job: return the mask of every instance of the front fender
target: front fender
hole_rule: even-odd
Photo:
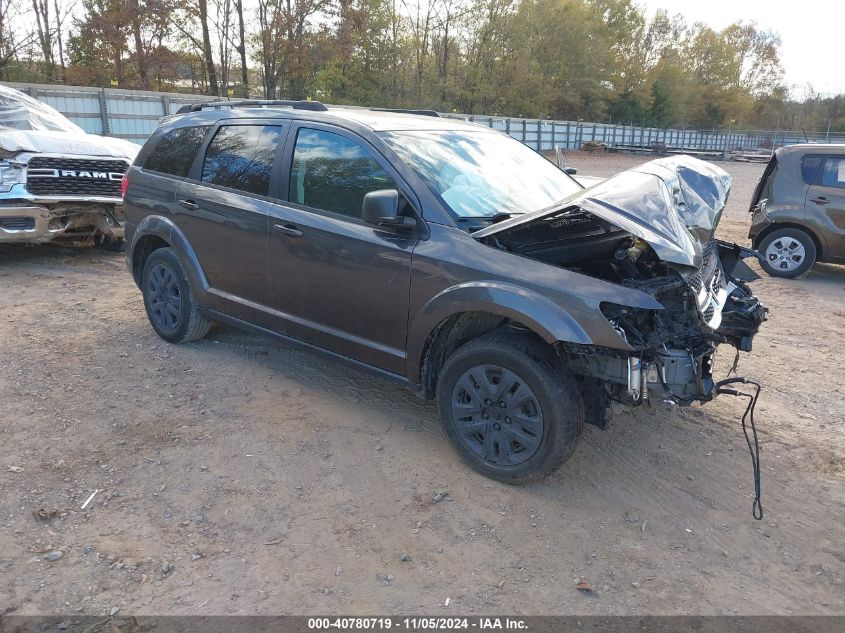
[[[560,341],[584,344],[592,343],[591,338],[573,317],[561,306],[539,293],[516,285],[494,281],[474,281],[453,286],[442,291],[430,299],[418,313],[410,324],[408,335],[407,363],[408,377],[414,382],[420,382],[420,371],[423,355],[431,333],[448,318],[464,312],[480,312],[497,315],[520,323],[534,332],[550,344]]]
[[[207,279],[194,250],[185,235],[171,219],[160,215],[149,215],[144,218],[135,229],[129,247],[126,252],[127,265],[136,283],[140,287],[142,267],[136,262],[137,249],[144,237],[155,236],[160,238],[168,244],[178,256],[187,274],[195,298],[200,305],[207,305],[207,291],[209,287]]]

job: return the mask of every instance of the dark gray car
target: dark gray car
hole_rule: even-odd
[[[654,399],[684,404],[714,398],[713,354],[721,342],[746,351],[766,313],[745,283],[755,275],[741,260],[752,252],[712,237],[729,193],[730,178],[722,169],[688,157],[658,160],[585,189],[548,160],[503,133],[435,116],[328,107],[310,101],[199,105],[165,122],[147,142],[127,175],[125,201],[128,265],[142,292],[151,325],[164,340],[183,343],[206,335],[213,321],[230,323],[319,349],[395,379],[436,402],[447,436],[464,459],[483,474],[507,482],[525,482],[551,473],[571,454],[585,421],[604,427],[610,401],[636,407]]]
[[[751,202],[752,221],[749,233],[753,246],[761,252],[761,264],[770,275],[794,279],[809,270],[816,261],[836,263],[845,263],[845,145],[824,145],[802,144],[781,147],[775,152],[758,184]]]

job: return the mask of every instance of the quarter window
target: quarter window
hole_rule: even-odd
[[[845,158],[829,158],[825,159],[820,176],[820,184],[823,186],[840,188],[845,189]]]
[[[258,195],[268,195],[273,163],[276,156],[282,130],[281,126],[265,125],[229,125],[220,127],[207,149],[202,169],[202,181]]]
[[[197,151],[201,145],[208,131],[210,126],[198,126],[173,129],[160,137],[153,147],[143,166],[145,169],[180,177],[186,177],[189,172]]]
[[[362,214],[362,204],[365,194],[377,190],[398,188],[394,180],[378,163],[369,151],[359,144],[340,135],[331,132],[303,128],[298,132],[291,171],[290,202],[359,219]]]
[[[804,155],[801,161],[802,177],[805,183],[812,184],[815,175],[823,159],[823,156],[813,155]]]

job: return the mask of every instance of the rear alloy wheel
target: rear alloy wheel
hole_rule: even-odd
[[[502,331],[469,342],[448,357],[438,379],[437,392],[438,409],[445,431],[456,450],[474,469],[491,478],[508,483],[523,483],[539,479],[553,472],[572,454],[584,422],[583,405],[576,389],[574,380],[547,345],[525,335]]]
[[[144,265],[141,285],[146,313],[153,328],[160,337],[167,341],[174,343],[188,342],[203,337],[208,333],[211,323],[200,314],[186,274],[175,252],[170,248],[161,248],[153,252],[147,259]]]
[[[803,230],[791,227],[787,227],[774,231],[766,236],[760,243],[759,251],[762,255],[764,260],[762,264],[767,273],[773,276],[785,278],[796,278],[803,274],[812,267],[816,260],[817,250],[813,238]]]

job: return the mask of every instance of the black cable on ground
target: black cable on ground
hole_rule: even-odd
[[[761,482],[759,445],[754,416],[756,405],[761,389],[760,384],[742,377],[736,377],[719,381],[716,385],[716,393],[748,398],[749,402],[742,417],[742,429],[751,455],[754,477],[755,495],[752,507],[752,514],[755,519],[762,520],[763,516],[763,510],[761,502]],[[754,394],[748,393],[727,387],[727,385],[738,383],[752,385],[755,389]],[[751,428],[751,436],[749,436],[748,424]]]

